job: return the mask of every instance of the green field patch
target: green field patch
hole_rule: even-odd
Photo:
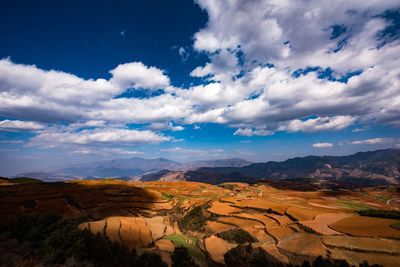
[[[171,200],[175,197],[174,195],[166,193],[162,193],[162,196],[170,201]]]
[[[336,201],[335,200],[335,204],[343,207],[349,208],[355,210],[363,210],[374,209],[374,208],[366,204],[349,200],[341,199]]]
[[[400,230],[400,222],[396,222],[398,223],[391,224],[391,227],[395,229]]]
[[[193,237],[189,237],[181,234],[173,234],[171,235],[165,236],[163,239],[169,240],[174,243],[175,247],[184,247],[188,249],[189,254],[201,260],[205,258],[204,254],[197,246],[197,239]]]

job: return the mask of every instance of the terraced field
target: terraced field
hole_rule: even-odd
[[[253,247],[259,247],[283,263],[301,264],[305,260],[311,261],[319,255],[336,259],[345,259],[351,264],[357,265],[364,260],[386,266],[400,266],[400,230],[393,226],[400,225],[400,220],[359,216],[354,212],[359,209],[374,208],[390,210],[400,210],[400,203],[394,200],[399,198],[398,188],[369,188],[351,191],[319,191],[307,192],[279,189],[263,184],[226,183],[219,186],[193,182],[127,182],[112,180],[105,181],[80,181],[65,183],[44,183],[9,185],[0,186],[0,224],[4,225],[20,213],[43,213],[54,212],[79,221],[80,228],[105,234],[112,240],[130,248],[135,248],[139,253],[147,251],[157,251],[166,263],[171,264],[169,257],[177,246],[184,246],[201,266],[206,266],[209,261],[224,264],[224,253],[237,246],[237,242],[232,240],[243,238],[249,233],[253,239]],[[223,240],[227,235],[218,234],[223,233],[237,233],[229,240]]]

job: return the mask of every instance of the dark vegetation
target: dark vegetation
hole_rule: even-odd
[[[182,228],[186,230],[197,231],[203,231],[205,226],[207,222],[207,220],[213,220],[217,218],[217,216],[207,211],[205,206],[199,206],[195,207],[184,216],[179,222],[179,223],[181,227]]]
[[[396,229],[400,230],[400,222],[398,222],[393,224],[390,226]]]
[[[272,256],[260,248],[253,248],[251,244],[246,245],[239,245],[227,252],[224,256],[226,266],[233,267],[292,267],[295,265],[289,264],[285,264],[278,261]],[[326,258],[319,256],[310,264],[307,260],[302,263],[301,267],[350,267],[351,265],[345,260],[334,260]],[[370,265],[365,261],[361,263],[360,262],[359,267],[381,267],[381,265]]]
[[[248,267],[269,266],[284,267],[285,265],[277,260],[269,254],[262,249],[258,247],[259,248],[254,248],[250,245],[239,245],[235,248],[234,248],[229,251],[224,255],[224,259],[227,266],[232,267]]]
[[[255,238],[250,234],[246,231],[240,228],[234,228],[236,229],[232,229],[218,233],[217,232],[217,236],[227,241],[239,243],[237,244],[243,244],[257,242],[257,239]]]
[[[189,253],[187,248],[183,247],[176,247],[171,257],[172,263],[172,267],[197,267],[199,266],[193,259]]]
[[[43,183],[43,181],[39,179],[27,177],[8,178],[5,177],[0,177],[0,183],[7,183],[24,184],[28,184]]]
[[[382,210],[372,209],[368,209],[366,210],[358,210],[357,213],[362,216],[375,217],[391,219],[400,219],[400,211],[398,210]]]
[[[129,250],[118,243],[112,242],[106,237],[100,234],[93,234],[87,230],[81,230],[77,228],[77,224],[73,221],[63,219],[60,215],[46,214],[44,215],[19,215],[6,229],[2,229],[1,238],[2,242],[9,244],[16,243],[16,249],[12,252],[7,248],[0,247],[1,252],[0,266],[16,266],[25,261],[40,263],[40,265],[49,266],[65,265],[80,266],[162,266],[167,266],[161,259],[159,255],[145,253],[138,257],[135,250]]]

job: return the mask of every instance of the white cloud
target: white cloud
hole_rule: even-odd
[[[120,148],[103,148],[99,149],[99,148],[94,149],[89,147],[87,148],[79,148],[71,152],[74,154],[85,155],[108,155],[106,156],[115,155],[142,155],[143,153],[142,151],[128,150]]]
[[[22,140],[0,140],[0,143],[7,144],[20,144],[25,142]]]
[[[207,11],[209,18],[207,26],[195,34],[195,40],[194,47],[199,50],[214,52],[220,49],[235,49],[240,46],[249,62],[253,60],[265,63],[271,62],[296,68],[315,65],[324,66],[328,62],[332,64],[328,59],[335,59],[333,64],[348,64],[356,66],[360,63],[360,58],[352,58],[351,62],[345,62],[344,57],[351,55],[360,56],[365,51],[360,48],[369,36],[365,34],[366,27],[372,33],[371,19],[388,9],[399,7],[398,1],[366,1],[359,0],[350,2],[343,0],[333,2],[328,0],[312,0],[307,2],[285,1],[272,1],[258,0],[252,1],[228,0],[215,2],[206,0],[198,0],[198,4]],[[348,42],[360,42],[359,47],[346,46],[343,52],[327,54],[332,50],[346,37]],[[343,35],[333,39],[331,38],[331,29],[332,25],[344,25],[347,30]],[[317,54],[321,57],[313,57]]]
[[[371,138],[373,139],[358,140],[352,141],[351,144],[356,145],[370,145],[381,144],[385,144],[390,143],[394,141],[392,138]]]
[[[334,146],[332,143],[325,142],[323,143],[316,143],[312,144],[312,147],[317,148],[330,148]]]
[[[350,116],[337,116],[333,117],[322,117],[314,118],[306,120],[299,120],[297,119],[289,122],[285,128],[289,131],[294,132],[300,131],[309,132],[332,130],[334,131],[343,129],[353,123],[354,119]]]
[[[238,128],[234,133],[234,135],[243,136],[249,136],[247,137],[256,136],[265,136],[272,135],[273,133],[273,132],[266,130],[261,129],[243,128]]]
[[[99,104],[98,107],[88,112],[87,116],[92,119],[99,119],[109,121],[131,123],[140,123],[179,120],[180,119],[190,115],[192,111],[192,107],[189,101],[181,97],[177,97],[169,94],[164,94],[162,95],[146,99],[128,98],[123,98],[113,99]]]
[[[168,123],[164,122],[154,122],[149,125],[148,128],[155,130],[164,130],[179,131],[183,131],[185,128],[183,126],[177,125],[177,126],[172,124],[174,123],[170,122]]]
[[[30,121],[10,120],[4,120],[0,121],[0,131],[33,131],[40,130],[45,128],[45,125],[41,123]]]
[[[359,132],[363,132],[368,130],[371,128],[368,126],[362,126],[364,127],[359,127],[352,129],[352,132],[356,132],[354,133]]]
[[[155,89],[162,89],[168,86],[170,82],[168,77],[163,73],[163,71],[155,67],[149,67],[140,62],[131,62],[133,63],[120,64],[114,69],[110,71],[112,75],[111,83],[115,84],[122,88],[132,88]]]
[[[177,125],[179,126],[174,126],[170,129],[173,131],[183,131],[185,128],[183,126]]]
[[[184,47],[179,47],[178,52],[180,56],[182,61],[186,61],[188,59],[189,55],[189,54]]]
[[[38,133],[38,135],[31,139],[28,146],[53,147],[73,144],[74,145],[103,144],[130,144],[132,145],[144,143],[156,143],[170,141],[172,138],[159,134],[155,133],[149,130],[135,130],[120,128],[104,128],[86,129],[79,131],[71,131],[67,128],[54,128],[49,128]]]

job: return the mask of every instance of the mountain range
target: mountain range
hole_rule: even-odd
[[[77,164],[61,169],[53,171],[27,172],[16,175],[13,177],[28,177],[37,178],[46,181],[56,181],[78,179],[83,179],[104,178],[109,177],[129,180],[140,175],[148,174],[162,170],[175,171],[184,171],[195,170],[204,167],[240,167],[251,164],[251,162],[241,159],[236,158],[212,160],[196,161],[185,163],[181,163],[171,160],[163,158],[150,159],[146,159],[138,157],[134,157],[130,158],[126,158],[91,162],[89,163]]]
[[[377,151],[361,152],[347,156],[316,156],[298,157],[281,162],[272,161],[264,163],[256,163],[241,167],[234,167],[200,168],[193,172],[188,172],[186,180],[200,181],[212,183],[218,183],[232,179],[236,181],[244,181],[248,182],[265,179],[278,180],[304,178],[315,178],[329,180],[334,180],[346,183],[365,185],[396,184],[400,183],[400,149],[386,149]]]
[[[377,151],[361,152],[347,156],[315,156],[297,157],[280,162],[272,161],[261,163],[251,163],[245,160],[236,158],[204,161],[197,161],[186,163],[181,163],[163,158],[151,159],[145,159],[138,157],[95,162],[75,165],[53,172],[33,172],[20,174],[15,177],[31,177],[49,181],[75,179],[87,179],[111,177],[129,180],[154,181],[175,181],[180,180],[204,182],[214,184],[226,182],[253,182],[261,180],[281,180],[305,178],[313,178],[360,185],[400,184],[400,149],[386,149]]]
[[[389,184],[400,184],[400,150],[396,149],[387,149],[367,152],[361,152],[347,156],[317,156],[297,157],[281,162],[272,161],[264,163],[255,163],[240,167],[202,167],[194,170],[182,171],[170,171],[164,170],[144,175],[136,179],[145,181],[154,180],[159,180],[166,181],[177,180],[196,181],[214,184],[219,184],[225,182],[253,182],[261,180],[283,180],[304,178],[308,178],[334,181],[346,184],[351,184],[363,186]]]

